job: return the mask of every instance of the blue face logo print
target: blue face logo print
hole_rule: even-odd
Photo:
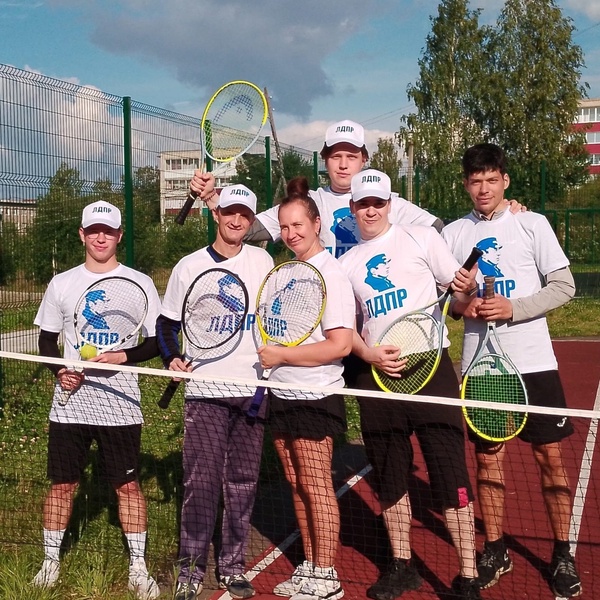
[[[364,281],[375,290],[379,292],[394,288],[394,284],[388,279],[390,258],[389,260],[384,254],[379,254],[374,256],[366,263],[367,275]]]
[[[344,244],[349,244],[353,245],[357,244],[359,240],[358,237],[356,220],[349,207],[346,207],[335,210],[333,214],[333,223],[330,230],[335,236],[337,245]]]
[[[238,281],[230,275],[226,275],[218,280],[219,290],[217,298],[228,311],[235,313],[239,313],[244,311],[245,304],[244,300],[243,291]]]
[[[505,277],[498,265],[500,260],[502,247],[494,236],[482,240],[477,243],[477,247],[484,253],[478,260],[478,268],[484,276]]]
[[[110,329],[108,323],[102,315],[98,313],[98,306],[101,307],[106,300],[106,292],[103,290],[91,290],[85,297],[85,306],[82,312],[82,314],[85,318],[88,325],[92,328],[98,330],[106,330]]]

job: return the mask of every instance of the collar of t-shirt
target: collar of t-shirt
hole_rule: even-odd
[[[208,245],[210,246],[207,246],[207,252],[215,262],[222,262],[228,260],[227,257],[224,256],[217,252],[212,245]]]
[[[494,213],[490,216],[492,217],[488,217],[478,211],[474,209],[473,208],[472,213],[478,220],[485,221],[489,221],[498,219],[503,216],[506,210],[506,209],[499,211],[494,211]]]

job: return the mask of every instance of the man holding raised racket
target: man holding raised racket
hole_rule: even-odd
[[[250,530],[250,519],[255,498],[262,448],[266,402],[261,406],[256,419],[246,418],[256,386],[245,388],[208,385],[190,379],[185,385],[183,465],[184,475],[184,495],[182,508],[179,553],[179,573],[174,596],[176,600],[192,600],[201,592],[221,495],[224,495],[221,549],[218,559],[219,585],[235,598],[249,598],[255,594],[252,584],[245,576],[245,556]],[[165,366],[175,372],[195,372],[211,378],[226,376],[258,382],[263,374],[257,354],[257,344],[253,335],[254,303],[261,283],[273,266],[273,260],[266,251],[242,242],[255,219],[256,195],[242,184],[223,188],[215,213],[217,232],[215,242],[183,258],[172,271],[157,324],[159,347]],[[180,349],[177,336],[183,320],[183,332],[194,328],[195,319],[208,324],[203,330],[216,328],[229,338],[225,343],[197,355],[188,344],[184,354]],[[217,288],[187,311],[183,311],[190,286],[204,273],[218,267],[232,274],[217,279]],[[233,290],[246,287],[253,308],[239,313],[244,316],[239,328],[234,329],[235,315],[243,297]],[[206,308],[219,305],[223,308],[210,315],[202,313]]]
[[[459,262],[474,244],[483,250],[481,273],[476,277],[482,291],[484,274],[495,275],[495,295],[490,299],[476,298],[466,305],[456,304],[453,311],[466,317],[462,364],[463,373],[467,371],[478,350],[479,341],[484,337],[488,322],[497,321],[497,335],[503,350],[516,366],[524,381],[530,405],[566,408],[566,402],[545,317],[546,313],[566,303],[574,296],[575,288],[568,261],[545,216],[528,212],[516,216],[505,210],[504,193],[510,182],[506,167],[506,158],[501,148],[493,144],[485,143],[468,148],[463,157],[464,186],[473,203],[473,212],[445,227],[442,233]],[[574,428],[567,417],[530,413],[519,438],[530,444],[540,469],[542,493],[554,537],[554,546],[550,569],[552,590],[558,597],[569,598],[581,595],[581,582],[570,553],[569,534],[572,496],[566,470],[561,457],[561,440],[572,434]],[[512,570],[513,565],[503,541],[504,486],[503,465],[506,444],[487,441],[471,434],[476,449],[478,494],[485,526],[486,540],[478,569],[482,588],[492,587],[502,575]]]
[[[44,505],[43,525],[45,557],[41,569],[33,580],[33,585],[44,588],[54,587],[58,581],[60,569],[59,556],[61,545],[72,511],[73,499],[93,441],[97,442],[102,473],[114,488],[118,499],[119,517],[130,550],[129,587],[141,600],[153,599],[159,596],[159,588],[147,570],[144,558],[147,526],[146,505],[138,480],[138,465],[143,419],[140,407],[140,393],[136,376],[130,373],[92,370],[84,372],[68,367],[48,365],[57,379],[50,416],[48,450],[48,475],[52,483]],[[34,322],[40,327],[39,344],[40,355],[61,358],[58,343],[59,333],[64,333],[64,358],[74,360],[85,358],[98,363],[124,364],[145,361],[158,355],[154,329],[160,306],[159,297],[150,278],[117,262],[116,251],[122,236],[120,210],[103,200],[87,205],[83,211],[79,236],[85,248],[85,263],[54,277],[48,286]],[[111,314],[138,315],[139,306],[131,306],[132,301],[100,288],[90,292],[96,283],[111,280],[139,289],[147,304],[144,322],[133,324],[133,330],[140,330],[146,341],[137,345],[137,335],[130,337],[121,349],[91,357],[95,350],[85,355],[82,349],[85,340],[118,337],[121,332],[110,330]],[[77,318],[83,324],[81,328],[73,327]]]
[[[418,589],[423,580],[412,563],[410,538],[411,510],[408,492],[408,480],[412,465],[411,434],[416,434],[428,468],[430,484],[442,508],[460,562],[460,571],[451,584],[456,598],[476,600],[480,597],[476,571],[473,496],[466,464],[462,415],[460,406],[426,404],[393,400],[358,398],[361,409],[361,427],[367,455],[373,467],[375,488],[379,498],[392,549],[393,559],[388,569],[367,591],[367,596],[375,600],[392,600],[406,591]],[[389,376],[402,378],[408,360],[399,360],[402,349],[392,345],[375,345],[380,336],[397,318],[411,311],[428,305],[438,297],[437,285],[452,286],[456,296],[465,302],[474,284],[474,270],[462,269],[441,237],[430,227],[393,225],[389,222],[391,187],[389,176],[371,169],[359,173],[352,178],[350,207],[360,230],[361,242],[338,259],[351,282],[363,319],[362,337],[356,331],[352,350],[362,362],[357,377],[357,388],[379,390],[372,373],[371,364]],[[458,383],[447,349],[449,343],[444,332],[444,347],[439,365],[420,393],[435,396],[458,397]],[[393,288],[382,291],[371,283],[374,258],[378,264],[385,265],[385,276]],[[431,307],[431,311],[439,316],[439,308]]]

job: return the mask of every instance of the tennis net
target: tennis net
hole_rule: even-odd
[[[0,433],[0,583],[3,597],[19,597],[43,559],[42,512],[49,485],[46,474],[49,411],[54,379],[44,363],[62,364],[61,360],[1,351],[3,408]],[[363,397],[363,410],[376,411],[382,399],[424,403],[432,414],[453,405],[486,406],[479,402],[426,396],[408,396],[347,388],[335,389],[264,382],[266,387],[284,389],[293,397],[338,393],[344,397],[348,431],[335,437],[331,474],[340,514],[340,533],[335,564],[347,598],[361,598],[389,564],[392,553],[375,476],[367,458],[357,396]],[[148,506],[147,564],[168,598],[182,563],[177,560],[183,493],[183,386],[166,412],[156,404],[170,379],[170,373],[160,368],[102,365],[102,376],[139,379],[144,422],[139,461],[139,480]],[[62,548],[61,589],[83,599],[89,586],[96,585],[95,598],[127,598],[127,546],[122,537],[115,493],[103,479],[99,449],[94,445],[75,496],[72,514]],[[528,444],[513,439],[506,445],[504,539],[514,565],[513,571],[483,593],[484,598],[552,598],[549,569],[554,538],[545,506],[549,494],[541,489],[539,467]],[[287,579],[304,556],[290,489],[267,424],[246,556],[245,572],[259,594],[272,594],[274,586]],[[600,542],[600,529],[597,516],[600,509],[600,458],[595,455],[600,396],[590,389],[577,409],[528,408],[529,414],[545,414],[571,419],[575,432],[561,443],[561,457],[571,485],[569,537],[584,590],[592,591],[600,582],[595,570]],[[414,434],[411,439],[414,464],[407,481],[412,513],[411,545],[413,563],[424,580],[414,598],[451,598],[450,584],[460,567],[446,524],[441,501],[432,490],[428,468]],[[224,377],[205,379],[195,374],[183,374],[210,397],[218,389],[233,397],[257,383]],[[223,542],[217,525],[204,580],[204,588],[218,590],[214,557]],[[474,524],[478,557],[485,540],[481,509],[476,499]],[[472,443],[465,442],[467,469],[476,495],[476,460]],[[401,469],[391,444],[389,474]],[[218,435],[219,423],[204,423],[206,435]],[[211,466],[197,472],[200,479],[213,475]],[[235,532],[240,517],[230,503]],[[81,579],[83,573],[96,573],[84,586]],[[90,366],[74,361],[76,368]],[[65,454],[65,465],[74,458]],[[111,414],[103,415],[111,424]]]

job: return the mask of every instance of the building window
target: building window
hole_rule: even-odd
[[[581,123],[600,122],[600,107],[586,107],[584,108],[580,108],[579,113],[578,122]]]
[[[590,164],[596,166],[596,165],[600,165],[600,154],[591,154],[590,157]]]
[[[600,143],[600,132],[587,132],[586,135],[586,142],[587,144],[591,144]]]

